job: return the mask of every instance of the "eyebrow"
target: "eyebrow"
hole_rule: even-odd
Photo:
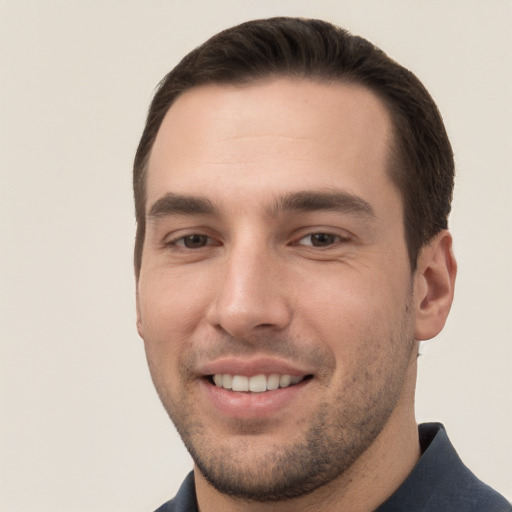
[[[269,210],[270,215],[274,217],[285,212],[311,212],[323,210],[354,214],[372,218],[376,216],[372,205],[359,196],[343,191],[330,191],[300,191],[287,194],[276,198],[273,202]],[[212,215],[219,214],[218,210],[210,200],[204,197],[167,193],[153,204],[148,214],[149,220],[172,215]]]
[[[180,215],[212,214],[216,212],[216,209],[212,203],[207,199],[202,197],[192,196],[170,193],[168,193],[156,201],[152,206],[148,214],[148,218],[157,218],[175,214]]]
[[[279,198],[275,201],[272,210],[274,215],[284,211],[292,211],[311,212],[321,210],[329,210],[359,215],[369,217],[375,217],[375,212],[370,203],[358,196],[344,191],[336,190],[330,191],[301,191],[289,194]]]

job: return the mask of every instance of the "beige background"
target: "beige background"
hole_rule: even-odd
[[[418,420],[442,420],[463,459],[482,478],[512,499],[512,324],[512,233],[512,151],[512,2],[508,0],[343,0],[175,1],[153,0],[0,0],[0,302],[0,511],[81,512],[150,511],[173,495],[191,464],[153,390],[135,325],[131,256],[134,231],[130,182],[131,162],[154,85],[183,55],[218,30],[247,19],[281,14],[325,18],[366,36],[419,75],[436,99],[446,121],[456,154],[458,174],[452,226],[460,270],[455,303],[448,325],[421,360],[417,407]]]

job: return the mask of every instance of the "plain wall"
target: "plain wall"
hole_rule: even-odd
[[[162,76],[187,52],[219,30],[248,19],[278,15],[294,15],[325,18],[368,38],[416,73],[434,96],[444,117],[454,147],[458,173],[451,225],[460,269],[454,306],[444,333],[430,343],[420,361],[417,407],[418,421],[442,420],[463,460],[484,480],[512,499],[512,371],[512,275],[511,195],[512,185],[512,2],[508,0],[344,0],[330,1],[294,0],[138,1],[0,0],[0,511],[81,512],[149,511],[173,495],[192,464],[152,388],[143,350],[135,330],[134,283],[131,260],[134,224],[131,190],[131,164],[153,89]]]

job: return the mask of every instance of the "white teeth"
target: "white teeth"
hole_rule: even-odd
[[[249,378],[246,376],[234,375],[232,381],[232,390],[235,391],[243,392],[245,391],[249,391]]]
[[[279,388],[280,376],[277,374],[270,374],[267,380],[267,389],[270,390],[274,390]]]
[[[249,390],[252,392],[262,392],[266,391],[266,384],[267,384],[265,375],[256,375],[258,376],[253,376],[249,378]]]
[[[282,375],[280,378],[280,386],[281,388],[288,387],[291,383],[291,376],[289,375]]]
[[[252,392],[257,393],[274,390],[287,387],[291,385],[297,384],[303,380],[304,376],[298,376],[271,374],[267,376],[263,374],[249,377],[241,375],[219,374],[214,374],[213,379],[216,386],[239,392]]]
[[[220,385],[226,389],[232,389],[232,385],[233,377],[230,375],[226,374],[222,376],[220,376],[222,379],[222,384]]]

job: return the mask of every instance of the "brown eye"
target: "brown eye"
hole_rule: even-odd
[[[322,247],[334,244],[339,240],[339,236],[333,234],[325,233],[316,233],[309,236],[311,245],[315,247]]]
[[[189,249],[195,249],[205,247],[208,243],[208,237],[205,235],[196,234],[192,234],[184,237],[180,240],[183,246]]]

